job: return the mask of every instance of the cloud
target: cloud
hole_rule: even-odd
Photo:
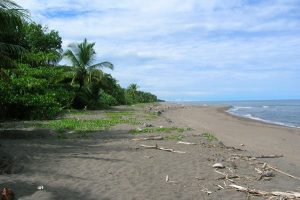
[[[95,42],[99,61],[109,60],[115,64],[116,68],[112,73],[124,87],[133,82],[138,83],[142,89],[154,92],[164,99],[186,99],[184,100],[235,98],[237,93],[242,97],[265,98],[273,97],[278,87],[282,94],[281,98],[300,98],[300,88],[295,86],[300,84],[300,61],[299,57],[300,49],[300,16],[299,12],[300,4],[298,0],[260,0],[256,1],[242,0],[225,1],[221,0],[200,1],[196,0],[167,0],[161,1],[139,0],[79,0],[27,0],[23,1],[17,0],[19,4],[31,10],[33,19],[41,23],[46,24],[52,29],[58,30],[63,39],[64,48],[71,42],[79,42],[86,38]]]

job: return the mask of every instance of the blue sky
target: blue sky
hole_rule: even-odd
[[[115,70],[111,72],[124,88],[131,83],[137,83],[141,89],[155,93],[159,98],[167,100],[235,100],[264,99],[300,99],[300,0],[294,0],[184,0],[48,0],[16,0],[17,3],[30,10],[34,20],[58,31],[63,38],[63,47],[73,42],[81,42],[85,37],[92,42],[96,42],[96,50],[99,61],[111,61],[115,66]]]

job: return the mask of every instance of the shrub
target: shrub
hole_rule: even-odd
[[[117,100],[111,95],[108,94],[103,91],[100,92],[100,97],[99,102],[100,100],[100,104],[102,107],[113,106],[117,105],[119,104]]]
[[[70,106],[74,93],[67,85],[56,83],[59,77],[63,76],[63,71],[59,68],[46,69],[40,68],[30,68],[25,65],[19,65],[19,68],[6,72],[9,76],[8,80],[0,79],[0,105],[2,109],[0,116],[3,119],[9,118],[16,119],[46,119],[55,117],[62,109]]]

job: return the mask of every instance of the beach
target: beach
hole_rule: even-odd
[[[184,123],[196,130],[204,132],[206,131],[211,132],[227,145],[239,147],[242,143],[245,149],[250,152],[258,154],[273,154],[284,155],[278,164],[282,164],[283,166],[286,164],[290,165],[292,171],[297,174],[300,174],[300,159],[299,155],[300,151],[300,128],[291,128],[273,124],[270,124],[245,118],[234,116],[226,112],[227,107],[208,106],[194,106],[189,108],[169,112],[165,115],[175,120],[173,121],[179,123]]]
[[[233,116],[225,112],[226,108],[210,106],[192,106],[164,103],[152,105],[120,107],[117,112],[129,111],[135,114],[131,116],[143,123],[137,124],[118,124],[107,130],[93,132],[86,138],[76,138],[62,139],[56,137],[56,131],[52,129],[26,128],[16,126],[16,121],[13,125],[2,124],[0,135],[0,151],[11,161],[10,174],[5,173],[0,176],[0,188],[9,187],[15,192],[17,199],[85,199],[89,200],[104,199],[246,199],[248,195],[250,199],[267,199],[271,197],[280,198],[273,195],[255,196],[237,190],[230,186],[232,184],[265,191],[290,191],[299,192],[300,160],[300,129],[279,126]],[[75,116],[86,119],[103,118],[104,111],[95,111],[85,115]],[[264,172],[270,170],[273,176],[263,176],[258,171]],[[218,162],[225,166],[219,169],[211,167]],[[154,118],[145,117],[145,113],[157,113]],[[276,167],[280,172],[273,170],[267,166]],[[274,158],[260,158],[274,155]],[[138,134],[131,134],[133,129]],[[157,141],[154,137],[162,137]],[[164,131],[169,127],[171,131]],[[37,187],[43,186],[42,190]]]

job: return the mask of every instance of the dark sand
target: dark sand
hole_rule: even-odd
[[[146,137],[150,135],[161,136],[170,135],[166,133],[143,134],[135,136],[128,134],[128,130],[142,126],[124,125],[119,125],[105,132],[96,132],[88,139],[57,139],[54,132],[50,130],[27,130],[27,137],[21,137],[26,130],[10,131],[16,135],[9,139],[7,130],[0,131],[0,151],[13,157],[15,174],[8,174],[0,175],[0,188],[9,187],[14,190],[18,199],[38,200],[45,199],[84,199],[88,200],[99,199],[215,199],[246,199],[247,195],[225,186],[232,182],[224,180],[217,180],[223,176],[215,172],[211,165],[217,162],[222,162],[227,168],[218,170],[228,174],[241,176],[234,180],[236,184],[253,188],[271,191],[299,191],[300,181],[274,171],[275,176],[269,180],[256,180],[259,176],[254,168],[262,168],[256,160],[252,161],[240,159],[233,160],[231,154],[249,155],[272,154],[283,154],[284,158],[264,159],[257,159],[270,163],[291,174],[299,176],[299,158],[300,148],[299,144],[300,136],[299,130],[270,125],[232,117],[216,108],[206,107],[181,108],[163,104],[159,109],[168,110],[159,117],[150,121],[144,121],[158,127],[189,127],[194,130],[180,133],[185,136],[183,140],[196,143],[196,145],[177,144],[177,140],[145,141],[139,142],[130,140],[134,138]],[[187,152],[184,154],[180,154],[139,147],[140,144],[157,145]],[[201,134],[207,131],[211,132],[226,145],[245,149],[249,151],[240,151],[227,147],[216,141],[207,141]],[[103,112],[95,113],[93,117],[103,117]],[[38,185],[43,185],[45,190],[37,190]],[[137,113],[145,112],[142,109],[135,109]],[[206,194],[205,189],[212,191],[210,195]],[[265,199],[261,197],[252,197],[249,199]],[[165,182],[167,174],[170,182]],[[240,147],[241,142],[246,146]]]

